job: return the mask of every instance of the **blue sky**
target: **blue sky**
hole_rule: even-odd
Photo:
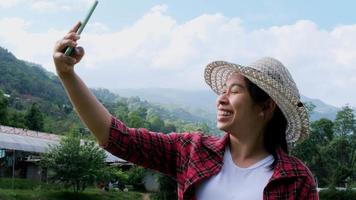
[[[347,1],[320,1],[322,0],[310,1],[303,0],[297,1],[269,0],[262,0],[258,1],[254,0],[249,1],[233,0],[222,0],[218,1],[208,0],[197,0],[191,1],[187,0],[173,1],[167,1],[147,0],[143,1],[101,0],[98,8],[95,12],[95,20],[105,22],[112,28],[119,28],[132,23],[139,19],[143,14],[156,5],[164,4],[169,7],[168,13],[180,23],[200,15],[208,13],[212,14],[217,13],[221,13],[228,17],[240,17],[248,28],[265,28],[271,26],[288,24],[293,23],[298,20],[305,19],[316,22],[321,28],[330,29],[337,25],[346,24],[350,24],[356,21],[356,16],[353,11],[356,6],[356,2],[351,0]],[[83,5],[75,10],[66,11],[44,12],[39,12],[35,10],[30,11],[29,7],[34,1],[29,1],[19,1],[15,8],[8,6],[1,8],[0,17],[20,17],[35,20],[38,26],[34,29],[38,31],[54,27],[64,28],[68,27],[67,22],[71,22],[76,18],[80,19],[88,6],[89,5],[82,2],[78,2]],[[1,0],[5,2],[10,0]]]
[[[318,98],[329,104],[340,106],[347,104],[356,105],[356,94],[352,86],[356,84],[356,16],[354,12],[356,1],[288,1],[276,0],[262,1],[204,0],[156,1],[152,0],[138,1],[101,0],[79,42],[86,50],[86,57],[77,67],[77,71],[90,87],[123,88],[167,87],[185,89],[208,89],[204,82],[202,75],[205,65],[214,60],[225,60],[242,64],[248,64],[263,56],[272,56],[282,61],[290,70],[302,94],[312,98]],[[0,0],[0,46],[7,48],[19,58],[38,63],[50,71],[55,71],[51,58],[51,53],[55,42],[62,37],[75,22],[83,18],[92,0]]]
[[[290,24],[302,19],[310,20],[318,24],[321,28],[328,29],[332,28],[337,25],[350,24],[356,22],[356,16],[353,11],[356,6],[356,2],[351,0],[335,1],[328,0],[324,1],[319,0],[311,1],[303,0],[295,1],[273,0],[253,0],[249,1],[233,0],[222,0],[218,1],[208,0],[196,0],[192,1],[186,0],[172,1],[144,0],[146,1],[128,0],[124,1],[120,0],[101,0],[98,8],[95,12],[95,20],[104,22],[111,28],[120,28],[132,24],[151,8],[157,5],[164,4],[168,6],[168,13],[179,22],[183,22],[202,14],[208,14],[221,13],[228,17],[237,17],[242,18],[247,28],[263,28],[278,25]],[[32,27],[34,31],[46,30],[53,27],[64,28],[68,27],[68,22],[72,22],[75,18],[81,19],[89,3],[82,3],[86,1],[77,1],[80,6],[74,10],[47,12],[39,12],[34,9],[28,9],[36,0],[28,1],[18,1],[16,7],[4,6],[1,8],[0,17],[19,17],[29,19],[36,21],[36,27]],[[12,0],[1,0],[5,2],[16,2]],[[74,0],[72,4],[77,4]],[[42,0],[36,1],[41,2]]]

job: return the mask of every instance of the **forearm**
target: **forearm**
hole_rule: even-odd
[[[96,98],[80,78],[76,74],[73,67],[82,59],[85,53],[83,47],[77,47],[77,41],[81,37],[76,33],[81,25],[79,21],[69,32],[65,37],[57,42],[54,49],[53,57],[57,72],[75,109],[81,119],[95,136],[101,146],[107,143],[109,136],[109,130],[111,122],[111,115],[106,109]],[[67,47],[73,47],[74,50],[70,56],[66,56],[64,53]]]
[[[72,72],[62,73],[58,73],[60,78],[69,98],[80,118],[86,125],[95,136],[100,144],[103,145],[108,141],[110,124],[111,124],[111,115],[104,106],[100,103],[89,89],[76,73],[73,70]]]

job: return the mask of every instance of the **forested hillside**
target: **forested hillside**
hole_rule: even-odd
[[[54,75],[44,70],[41,66],[24,61],[19,60],[12,54],[5,49],[0,47],[0,72],[1,76],[0,83],[0,87],[4,92],[13,96],[18,96],[26,99],[39,98],[43,100],[58,104],[68,103],[66,96],[58,78]]]
[[[66,133],[69,129],[74,127],[79,129],[84,133],[89,133],[83,125],[82,125],[74,111],[57,76],[47,71],[39,65],[17,59],[12,53],[5,49],[0,47],[0,106],[1,112],[4,113],[0,119],[0,124],[60,134]],[[103,104],[115,115],[124,121],[131,127],[144,127],[159,131],[166,132],[184,130],[201,130],[207,132],[212,132],[206,123],[215,126],[205,119],[196,115],[190,113],[181,108],[168,109],[158,104],[154,104],[144,101],[137,97],[124,98],[105,89],[92,89],[94,93]]]

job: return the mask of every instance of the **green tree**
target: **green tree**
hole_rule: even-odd
[[[145,175],[146,171],[146,169],[140,166],[134,166],[127,171],[128,179],[128,183],[134,187],[135,189],[142,190],[144,187],[143,179]]]
[[[198,122],[196,123],[178,122],[176,125],[178,133],[179,132],[202,132],[206,134],[211,133],[211,130],[207,124],[205,123]]]
[[[139,115],[141,118],[145,119],[147,115],[147,109],[141,106],[135,110]]]
[[[340,182],[347,182],[348,184],[353,182],[355,185],[356,179],[356,133],[355,135],[356,129],[356,120],[351,107],[346,105],[338,112],[335,121],[334,129],[336,134],[340,137],[332,144],[334,145],[330,148],[334,148],[334,152],[339,156],[338,163],[343,166],[339,166],[337,171],[334,176],[335,178],[334,182],[337,184],[340,184]]]
[[[150,125],[149,129],[152,131],[160,132],[164,132],[165,126],[164,122],[159,116],[155,115],[150,115],[152,116],[148,116],[147,122],[148,121]]]
[[[117,102],[115,106],[114,113],[116,117],[125,123],[128,123],[128,116],[129,110],[127,104],[121,102]]]
[[[8,123],[9,126],[20,128],[26,128],[26,125],[25,114],[21,112],[15,111],[11,111],[13,112],[9,112]]]
[[[110,179],[112,180],[116,180],[120,182],[121,183],[125,184],[129,184],[129,174],[125,172],[121,169],[116,167],[116,166],[112,167],[111,166]]]
[[[8,110],[8,102],[7,98],[6,98],[1,90],[0,91],[0,124],[7,124]]]
[[[31,107],[27,112],[25,116],[25,124],[27,127],[27,128],[31,130],[42,131],[44,126],[44,119],[43,115],[40,110],[38,105],[35,103],[33,103]]]
[[[326,146],[334,139],[333,132],[333,122],[328,119],[321,119],[311,123],[311,129],[309,137],[302,141],[296,144],[292,150],[292,154],[296,156],[302,160],[311,170],[316,177],[318,182],[319,186],[324,187],[328,186],[331,181],[330,178],[332,175],[332,161],[330,157],[326,155]]]
[[[141,117],[139,113],[135,111],[131,111],[133,112],[129,112],[128,117],[128,124],[126,124],[130,127],[137,128],[149,128],[149,124],[145,119]]]
[[[105,165],[105,160],[106,156],[104,151],[92,141],[82,141],[73,130],[69,135],[62,137],[59,146],[53,146],[48,153],[43,154],[41,163],[42,167],[47,168],[55,173],[49,178],[54,181],[58,181],[62,183],[67,187],[72,187],[73,191],[77,192],[82,191],[89,185],[94,183],[97,180],[102,180],[108,171]]]
[[[342,107],[342,111],[341,109],[337,114],[335,121],[334,128],[336,134],[341,135],[350,135],[354,133],[356,129],[356,124],[355,115],[354,117],[353,111],[350,106],[346,105],[347,106]]]
[[[355,168],[355,147],[349,138],[345,136],[340,136],[333,139],[325,148],[323,154],[324,158],[329,162],[324,162],[329,172],[329,182],[331,187],[340,186],[344,187],[350,182]]]
[[[165,131],[163,132],[167,133],[176,132],[177,130],[175,125],[173,125],[175,124],[169,121],[165,121],[165,125],[164,123],[165,127]]]
[[[310,138],[313,142],[315,144],[321,145],[323,146],[327,144],[333,140],[334,136],[334,132],[333,130],[334,124],[331,120],[323,118],[322,119],[312,122],[310,126],[311,126],[311,133]]]

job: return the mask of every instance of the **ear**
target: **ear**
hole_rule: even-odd
[[[269,99],[262,103],[261,112],[264,117],[268,117],[269,118],[273,116],[274,111],[276,107],[276,103],[270,98]]]

